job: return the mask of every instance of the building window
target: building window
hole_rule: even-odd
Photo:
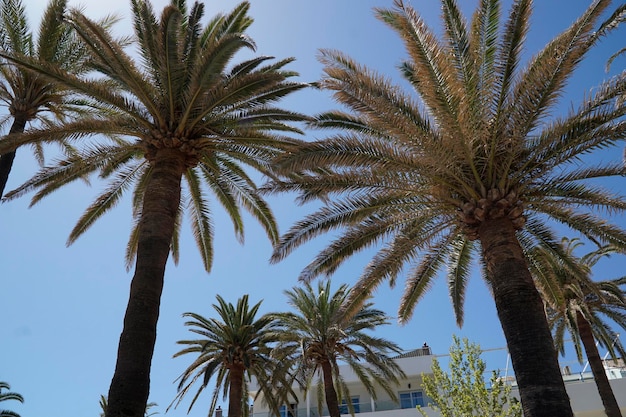
[[[354,413],[360,413],[360,409],[359,396],[352,396],[351,398],[351,402],[354,409]],[[346,400],[342,400],[342,403],[339,408],[341,414],[348,414],[350,413]]]
[[[401,409],[414,408],[419,405],[423,407],[425,405],[424,402],[423,391],[408,391],[399,393],[400,401]]]
[[[282,405],[279,410],[280,412],[280,417],[297,417],[297,403],[293,403],[288,406],[286,405]]]

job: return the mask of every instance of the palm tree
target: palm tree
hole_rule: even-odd
[[[51,0],[44,12],[39,29],[39,36],[37,42],[29,29],[24,5],[21,0],[0,0],[0,48],[7,53],[24,55],[52,63],[75,74],[81,74],[87,70],[86,51],[68,25],[61,20],[66,10],[67,0]],[[50,117],[63,118],[70,116],[79,116],[89,109],[60,83],[54,82],[5,61],[0,63],[0,101],[8,106],[9,116],[4,121],[12,120],[9,134],[22,133],[28,123],[38,120],[42,125],[51,123]],[[0,197],[2,196],[12,168],[16,153],[16,149],[0,154]],[[38,161],[43,162],[43,151],[40,143],[34,142],[33,145]]]
[[[295,312],[276,313],[274,317],[279,321],[281,329],[279,343],[275,350],[286,359],[282,361],[294,364],[295,368],[293,375],[305,392],[310,390],[314,379],[317,375],[318,410],[322,411],[322,390],[331,417],[340,417],[340,401],[344,400],[351,414],[355,412],[350,398],[350,393],[339,372],[339,361],[344,362],[350,366],[372,397],[376,399],[375,383],[383,388],[393,400],[398,400],[394,388],[404,374],[395,362],[389,357],[389,353],[398,353],[402,350],[391,341],[368,334],[379,326],[388,324],[388,318],[382,311],[372,308],[372,303],[366,303],[348,315],[343,313],[351,293],[347,285],[341,285],[336,292],[332,293],[329,279],[325,284],[320,282],[316,290],[308,283],[284,292]]]
[[[400,321],[407,321],[439,272],[446,266],[450,295],[459,326],[463,320],[463,302],[473,259],[479,257],[487,285],[491,289],[517,378],[525,416],[572,416],[540,295],[536,289],[524,255],[524,248],[541,245],[559,254],[558,240],[550,226],[553,220],[600,242],[626,247],[626,232],[601,218],[600,212],[623,213],[626,201],[596,186],[585,185],[584,179],[624,175],[622,162],[597,166],[579,165],[579,158],[599,148],[609,147],[625,137],[626,124],[619,122],[626,112],[626,105],[615,100],[626,87],[626,72],[607,81],[583,101],[577,110],[561,117],[553,116],[558,99],[579,62],[611,27],[595,25],[611,2],[607,0],[595,1],[574,23],[545,46],[523,69],[520,62],[532,7],[532,0],[515,0],[504,24],[500,25],[500,1],[482,0],[468,24],[454,0],[442,0],[443,36],[427,26],[416,10],[397,0],[392,9],[376,9],[377,16],[400,34],[410,58],[400,66],[402,74],[418,95],[416,99],[384,77],[337,51],[323,50],[320,58],[326,69],[320,87],[334,92],[334,98],[349,110],[319,114],[314,126],[331,129],[330,137],[303,145],[298,152],[280,157],[276,164],[285,177],[266,186],[272,192],[299,192],[299,203],[319,198],[326,204],[291,227],[275,250],[272,260],[278,262],[304,243],[331,230],[339,235],[302,270],[300,278],[306,281],[322,274],[332,274],[343,262],[365,248],[383,243],[354,286],[352,302],[369,295],[384,280],[394,284],[401,271],[409,271],[399,310]]]
[[[274,107],[277,100],[305,86],[289,80],[297,73],[283,69],[292,59],[271,62],[272,57],[255,57],[228,67],[237,51],[256,46],[244,32],[253,21],[248,15],[249,3],[244,1],[228,14],[218,15],[202,26],[203,4],[196,2],[188,11],[185,0],[173,0],[157,19],[150,2],[142,0],[131,0],[136,43],[140,56],[139,65],[125,50],[124,45],[114,39],[107,29],[75,10],[66,17],[91,52],[91,64],[102,76],[89,78],[76,76],[50,64],[4,53],[0,55],[106,106],[108,112],[58,124],[11,137],[0,143],[0,154],[25,144],[83,139],[80,149],[52,166],[46,167],[6,198],[14,198],[36,188],[33,204],[60,187],[95,172],[111,183],[79,219],[68,240],[70,244],[119,201],[124,192],[134,186],[133,203],[134,225],[126,253],[129,266],[135,259],[135,270],[118,350],[117,362],[108,395],[107,417],[143,417],[149,392],[149,378],[166,263],[171,251],[177,262],[179,228],[184,210],[189,214],[194,237],[200,249],[205,269],[210,272],[213,255],[213,227],[207,197],[211,192],[232,219],[237,236],[243,241],[242,207],[259,221],[272,243],[278,240],[276,223],[271,211],[244,167],[249,167],[265,175],[272,175],[270,160],[296,142],[283,134],[300,131],[286,122],[305,119],[301,115]],[[101,137],[97,133],[110,135],[109,143]]]
[[[23,397],[20,394],[12,392],[2,392],[3,389],[9,390],[10,386],[8,383],[0,381],[0,402],[8,400],[15,400],[23,403],[24,401]],[[0,417],[20,417],[18,413],[12,411],[0,409]]]
[[[564,355],[564,341],[566,332],[571,335],[578,358],[581,363],[583,359],[581,342],[591,368],[607,417],[622,417],[621,412],[605,371],[602,360],[596,345],[596,341],[610,352],[615,359],[617,350],[622,357],[626,357],[626,352],[605,319],[626,329],[626,296],[620,286],[626,282],[626,276],[615,280],[597,281],[591,280],[591,269],[601,258],[615,251],[614,247],[606,246],[576,259],[580,264],[580,268],[573,270],[554,254],[537,247],[530,256],[531,271],[536,280],[547,309],[549,322],[555,333],[556,348]],[[570,256],[581,243],[578,239],[569,240],[565,239],[563,243],[565,253]]]
[[[219,294],[217,298],[218,304],[212,305],[220,317],[216,318],[206,318],[196,313],[185,313],[184,316],[191,319],[184,324],[190,327],[190,331],[200,336],[199,339],[178,341],[177,343],[188,346],[177,353],[173,357],[189,354],[198,356],[179,378],[178,393],[174,401],[177,406],[196,382],[200,379],[201,383],[187,411],[189,412],[202,392],[215,375],[216,383],[208,415],[214,415],[216,404],[220,393],[229,398],[228,417],[247,417],[249,413],[248,401],[249,393],[247,380],[255,378],[265,398],[272,409],[278,412],[278,406],[274,400],[274,384],[287,369],[272,356],[272,348],[278,337],[276,320],[267,314],[256,318],[261,302],[250,307],[248,303],[248,294],[239,299],[236,306],[225,302]]]

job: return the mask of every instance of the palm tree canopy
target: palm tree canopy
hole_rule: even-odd
[[[402,371],[389,355],[400,353],[401,349],[391,341],[372,335],[378,326],[389,324],[389,317],[383,312],[374,308],[372,303],[367,303],[354,310],[347,304],[351,291],[346,284],[340,286],[335,292],[331,292],[331,283],[328,279],[325,283],[319,282],[316,289],[307,283],[286,291],[288,302],[295,311],[274,314],[280,325],[280,341],[276,349],[279,355],[286,357],[285,361],[291,362],[295,367],[294,375],[302,388],[307,390],[311,388],[314,378],[318,376],[318,393],[320,392],[323,363],[330,363],[340,400],[344,398],[351,413],[353,412],[349,391],[339,373],[339,363],[343,362],[350,366],[371,395],[376,398],[375,384],[381,387],[394,399],[396,398],[395,386],[398,382],[398,378],[404,375]],[[322,396],[318,394],[318,409],[322,410]]]
[[[20,0],[3,0],[0,4],[0,47],[4,53],[26,56],[56,65],[66,71],[82,75],[89,69],[86,49],[70,26],[64,23],[61,17],[66,13],[67,0],[51,0],[44,12],[38,31],[38,36],[34,36],[29,27],[25,7]],[[27,122],[38,118],[44,125],[52,122],[47,115],[51,114],[56,117],[65,118],[69,115],[76,116],[85,110],[80,101],[62,84],[3,60],[0,70],[0,100],[7,105],[10,115],[14,117],[24,117]],[[101,22],[106,25],[110,25],[114,19],[110,18]]]
[[[24,56],[52,64],[74,74],[84,74],[89,68],[87,50],[73,30],[62,18],[66,11],[67,0],[50,0],[43,14],[37,38],[31,31],[26,16],[26,10],[21,0],[1,0],[0,5],[0,50],[7,54]],[[0,102],[8,107],[8,113],[0,119],[0,127],[11,121],[9,135],[22,133],[29,123],[36,122],[38,126],[45,127],[57,119],[65,120],[86,115],[99,109],[92,101],[81,98],[61,83],[48,79],[41,75],[26,70],[5,59],[0,59]],[[0,197],[4,192],[16,154],[15,148],[6,152],[0,152]],[[35,156],[41,165],[44,161],[43,145],[39,142],[31,142]],[[72,154],[72,147],[63,141],[58,141],[64,152]],[[112,16],[102,21],[103,25],[110,26],[115,20]]]
[[[592,279],[592,268],[601,259],[619,251],[613,246],[604,246],[579,257],[574,256],[574,251],[583,244],[577,239],[563,239],[564,253],[573,256],[580,268],[573,271],[568,263],[541,248],[536,248],[529,256],[531,269],[546,305],[549,321],[555,332],[555,342],[560,352],[564,354],[565,331],[571,335],[579,361],[583,361],[583,350],[577,324],[579,314],[589,323],[595,340],[610,352],[613,358],[626,356],[626,352],[621,342],[616,337],[613,325],[626,329],[626,295],[621,287],[626,283],[626,276],[613,279],[596,281]]]
[[[236,306],[227,302],[218,294],[217,303],[212,305],[219,316],[215,318],[207,318],[195,313],[186,313],[182,316],[189,318],[185,323],[189,330],[199,336],[199,339],[181,340],[176,343],[187,346],[173,356],[191,354],[197,357],[182,374],[179,378],[178,393],[172,404],[178,405],[193,386],[201,383],[190,404],[188,411],[192,408],[199,396],[215,376],[215,387],[208,415],[213,416],[220,391],[224,398],[228,397],[232,370],[238,367],[244,369],[249,381],[254,376],[260,388],[259,393],[265,393],[264,397],[272,409],[277,411],[279,404],[273,402],[274,388],[271,381],[280,381],[280,372],[286,370],[272,355],[273,344],[278,340],[278,330],[276,321],[269,315],[257,316],[261,302],[249,307],[248,294],[239,299]],[[248,383],[243,383],[242,414],[248,416]]]
[[[320,55],[325,74],[318,85],[333,92],[334,98],[348,109],[319,114],[311,125],[330,130],[328,138],[305,144],[299,151],[279,158],[278,164],[285,178],[268,184],[269,190],[298,192],[300,203],[322,198],[323,206],[294,225],[284,234],[271,259],[278,262],[305,242],[332,230],[336,237],[303,269],[300,278],[307,281],[322,274],[332,274],[345,260],[367,248],[378,247],[353,289],[356,306],[385,280],[394,285],[399,274],[407,272],[398,318],[405,322],[445,266],[450,296],[458,323],[462,326],[464,298],[475,258],[483,265],[483,276],[492,294],[515,372],[525,416],[573,415],[539,294],[534,285],[524,253],[536,245],[561,254],[553,226],[557,222],[595,241],[626,249],[626,231],[602,218],[605,213],[620,214],[626,209],[626,199],[586,180],[623,176],[626,170],[622,162],[592,165],[580,162],[591,152],[614,145],[626,137],[626,103],[619,100],[626,88],[626,71],[604,82],[567,114],[559,115],[557,105],[572,75],[590,49],[614,27],[610,22],[598,24],[611,0],[595,0],[580,17],[522,66],[524,42],[530,23],[532,0],[513,0],[509,15],[501,23],[499,0],[481,0],[470,21],[465,19],[456,0],[441,0],[443,31],[432,30],[413,8],[398,0],[391,9],[376,9],[377,16],[399,34],[409,55],[399,70],[416,95],[405,92],[386,78],[337,51],[323,50]]]
[[[254,49],[254,42],[244,33],[253,20],[248,16],[249,2],[242,2],[231,13],[218,15],[202,26],[203,5],[197,2],[188,10],[185,2],[173,0],[158,19],[148,1],[132,0],[136,47],[140,57],[138,64],[125,48],[126,43],[115,40],[105,27],[89,19],[78,10],[72,11],[67,18],[91,54],[90,66],[104,77],[82,77],[71,74],[51,63],[36,61],[22,55],[0,54],[41,77],[59,83],[106,106],[107,112],[54,125],[9,138],[0,144],[0,153],[25,144],[81,140],[79,151],[42,170],[30,180],[6,196],[9,200],[35,189],[33,204],[62,186],[95,172],[110,183],[86,211],[70,234],[68,245],[87,230],[102,215],[117,204],[125,191],[134,187],[133,204],[136,224],[140,218],[142,197],[158,155],[168,158],[183,158],[186,191],[179,211],[189,214],[194,237],[200,249],[206,270],[210,270],[213,256],[213,228],[207,196],[211,192],[232,219],[237,238],[244,240],[241,207],[260,222],[272,242],[278,238],[275,221],[267,204],[259,195],[253,180],[244,169],[245,165],[265,175],[272,175],[269,160],[297,142],[282,133],[301,133],[288,122],[306,120],[303,115],[276,107],[275,103],[285,96],[303,88],[306,84],[290,81],[297,73],[283,68],[293,60],[285,59],[273,62],[271,57],[260,56],[229,66],[235,54],[243,49]],[[137,243],[137,226],[131,233],[127,254],[129,266],[134,257]],[[172,241],[174,260],[178,258],[178,226]],[[89,143],[95,132],[113,137],[107,142],[100,137]]]
[[[377,17],[399,33],[410,57],[400,66],[402,74],[417,94],[417,98],[339,51],[323,50],[319,56],[326,69],[320,86],[333,92],[336,100],[350,110],[321,113],[311,125],[333,131],[328,138],[303,145],[297,153],[282,156],[279,163],[285,178],[268,184],[268,191],[298,191],[301,204],[320,197],[328,204],[295,224],[281,239],[272,259],[278,262],[303,243],[334,229],[344,230],[300,273],[305,281],[322,274],[331,274],[347,259],[367,247],[383,244],[361,275],[355,293],[366,296],[384,280],[392,284],[408,264],[408,277],[399,312],[400,320],[409,320],[418,301],[427,291],[440,270],[446,266],[449,291],[459,325],[463,320],[463,304],[472,258],[483,255],[477,242],[481,230],[495,221],[509,222],[516,231],[521,245],[527,248],[539,245],[560,254],[559,242],[550,226],[555,221],[595,241],[626,247],[626,231],[602,219],[602,213],[621,213],[626,207],[626,199],[584,180],[620,176],[626,173],[622,161],[592,166],[579,163],[588,153],[617,144],[626,137],[626,126],[623,122],[626,105],[616,100],[626,90],[626,72],[606,81],[567,115],[552,116],[571,75],[587,53],[614,25],[597,23],[611,1],[594,1],[580,18],[537,53],[524,67],[521,58],[532,9],[532,0],[514,0],[508,17],[501,25],[499,0],[481,1],[470,22],[465,20],[455,0],[442,0],[443,34],[439,38],[413,8],[397,0],[393,9],[376,9]]]

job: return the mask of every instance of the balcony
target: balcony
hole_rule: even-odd
[[[374,413],[386,412],[385,417],[399,417],[410,416],[415,417],[419,415],[414,406],[406,408],[402,408],[399,403],[388,400],[370,402],[360,402],[354,404],[355,414],[361,417],[373,417]],[[317,407],[301,407],[281,413],[280,417],[324,417],[329,416],[328,408],[323,407],[321,414]],[[255,412],[252,408],[250,417],[273,417],[272,414],[266,411],[262,412]],[[342,408],[342,415],[350,416],[345,405]],[[432,410],[428,407],[424,408],[429,415],[433,415]],[[424,398],[424,404],[429,403],[428,398]],[[377,417],[382,417],[378,413]]]

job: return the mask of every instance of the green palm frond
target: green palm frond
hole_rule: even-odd
[[[426,294],[431,287],[434,278],[450,256],[454,256],[455,248],[454,242],[451,238],[455,235],[448,235],[444,239],[432,245],[430,249],[424,251],[419,262],[414,269],[409,272],[408,275],[398,310],[399,321],[405,323],[411,318],[414,309],[419,300]],[[459,284],[458,282],[449,286],[450,294],[455,297],[454,302],[460,302],[462,306],[462,293],[463,289],[453,288]],[[462,316],[457,316],[457,321],[462,323]],[[461,279],[467,278],[462,275]]]
[[[13,400],[21,403],[25,402],[23,396],[17,393],[9,391],[3,392],[3,390],[10,390],[10,386],[7,382],[0,381],[0,402],[3,401]],[[8,410],[4,410],[0,409],[0,416],[5,417],[21,417],[18,413]]]
[[[86,231],[103,215],[111,209],[116,206],[126,191],[132,186],[136,179],[136,177],[141,175],[142,171],[145,167],[140,164],[135,164],[137,165],[128,167],[119,171],[115,179],[110,182],[102,194],[96,198],[79,219],[69,236],[67,244],[70,245],[81,235]]]
[[[202,254],[202,259],[209,261],[205,266],[206,271],[210,271],[210,264],[213,257],[213,225],[211,219],[211,211],[201,187],[202,183],[196,171],[189,169],[185,176],[189,191],[189,210],[192,220],[192,230],[196,243]]]
[[[2,20],[2,46],[4,50],[11,51],[22,54],[32,54],[34,50],[33,36],[30,32],[25,8],[21,1],[17,0],[4,0],[1,6]]]
[[[510,127],[506,130],[515,129],[525,136],[529,134],[544,117],[543,111],[554,106],[568,79],[579,64],[592,45],[587,41],[603,11],[609,6],[610,0],[594,2],[577,21],[544,47],[531,61],[514,89],[516,100],[509,123]],[[520,111],[523,107],[524,111]]]
[[[468,240],[460,234],[452,244],[452,252],[449,257],[448,270],[448,285],[450,296],[457,320],[457,324],[461,325],[463,321],[463,316],[465,296],[465,291],[471,271],[472,252],[475,250],[473,241]]]

